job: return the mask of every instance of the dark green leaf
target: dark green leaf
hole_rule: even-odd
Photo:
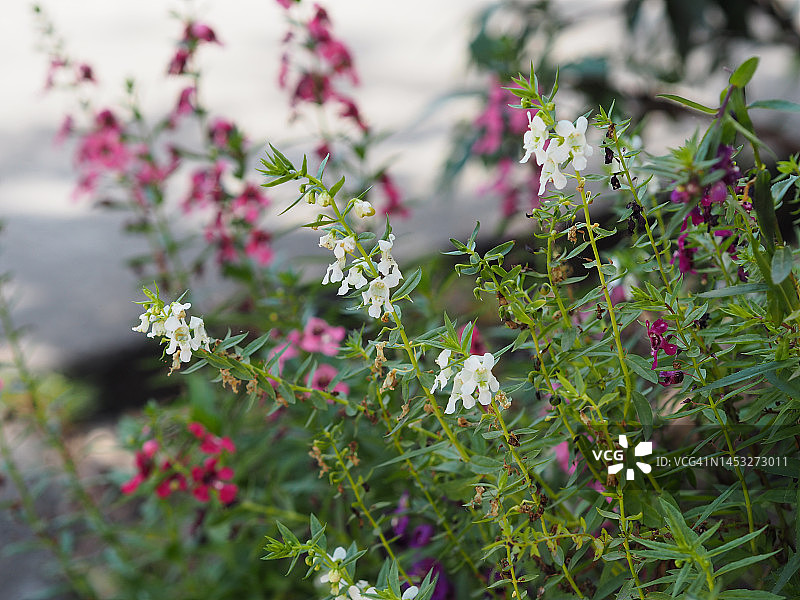
[[[785,246],[783,246],[776,249],[771,262],[771,276],[774,284],[778,285],[788,277],[792,270],[793,258],[791,249]]]

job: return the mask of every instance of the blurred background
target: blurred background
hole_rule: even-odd
[[[615,99],[618,112],[643,123],[639,133],[649,151],[657,154],[693,133],[701,118],[654,96],[660,93],[679,94],[714,107],[731,69],[753,54],[761,58],[750,98],[799,99],[800,3],[794,0],[555,0],[547,2],[464,0],[377,2],[373,0],[329,0],[325,5],[338,37],[348,45],[361,83],[350,90],[364,118],[379,134],[372,151],[373,163],[388,166],[409,210],[408,218],[395,220],[399,258],[447,247],[447,237],[465,237],[479,219],[487,232],[525,231],[525,183],[514,183],[515,210],[508,210],[509,193],[498,174],[502,162],[521,158],[521,134],[509,126],[494,143],[475,153],[478,141],[487,138],[487,111],[496,100],[490,93],[533,62],[547,87],[560,66],[560,115],[570,119]],[[0,119],[0,272],[11,274],[6,287],[16,325],[24,327],[23,348],[31,366],[39,373],[63,372],[79,383],[72,393],[115,401],[127,390],[140,395],[129,361],[145,344],[129,330],[137,321],[140,277],[124,264],[147,249],[141,237],[123,234],[126,214],[98,209],[88,198],[73,199],[77,181],[73,142],[54,143],[64,118],[89,93],[95,106],[125,103],[125,80],[133,78],[143,111],[160,119],[174,104],[181,87],[164,76],[184,24],[169,11],[186,14],[188,3],[151,0],[124,3],[95,0],[50,1],[40,3],[71,56],[91,62],[96,85],[76,93],[45,90],[50,50],[29,1],[7,0],[0,28],[4,87]],[[310,152],[317,132],[314,119],[298,117],[286,90],[277,85],[287,24],[284,8],[272,0],[240,0],[235,3],[207,0],[190,4],[192,15],[213,27],[222,45],[202,49],[203,101],[216,113],[231,116],[256,147],[268,141],[298,152]],[[42,554],[0,558],[1,598],[28,598],[45,588]],[[799,119],[763,111],[755,128],[779,156],[800,150]],[[102,406],[91,409],[105,417],[79,433],[104,452],[109,463],[130,461],[114,444],[114,410],[103,412]],[[306,232],[287,236],[275,244],[276,255],[318,275],[323,267],[300,259],[315,254],[317,237]],[[210,303],[224,296],[220,276],[212,271],[198,283],[197,295]],[[0,543],[26,540],[24,528],[0,517]],[[34,464],[43,456],[34,439],[15,449],[22,463]],[[12,359],[6,343],[0,339],[0,362]],[[50,499],[52,514],[58,513],[57,488]],[[293,222],[276,216],[275,228],[286,228]],[[0,498],[14,496],[8,486],[0,489]]]

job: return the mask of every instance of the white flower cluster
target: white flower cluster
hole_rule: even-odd
[[[320,577],[320,582],[330,584],[331,592],[335,600],[369,600],[376,597],[377,591],[374,586],[369,586],[368,582],[364,580],[360,580],[355,584],[345,588],[343,584],[343,575],[344,569],[339,563],[346,558],[347,551],[341,546],[335,549],[333,555],[329,555],[330,560],[337,562],[336,566]],[[413,600],[419,594],[419,589],[415,586],[411,586],[402,594],[402,600]]]
[[[398,285],[403,278],[398,265],[391,255],[395,235],[389,234],[388,239],[378,241],[378,248],[380,252],[380,260],[373,265],[378,274],[371,282],[366,278],[374,270],[364,257],[352,261],[346,275],[343,270],[347,267],[347,254],[354,254],[356,247],[356,241],[353,235],[343,238],[337,238],[336,230],[331,230],[320,238],[319,245],[332,251],[336,260],[328,266],[322,285],[341,282],[337,295],[347,294],[351,288],[357,291],[367,286],[367,290],[362,292],[363,304],[369,307],[368,314],[375,318],[380,318],[384,313],[394,311],[390,301],[390,290]]]
[[[476,404],[475,392],[477,392],[477,401],[484,405],[490,405],[492,398],[492,393],[499,391],[499,382],[491,371],[495,364],[495,359],[493,355],[487,352],[483,356],[471,355],[464,361],[462,369],[453,377],[453,386],[446,409],[444,414],[453,414],[456,409],[456,403],[460,398],[465,409],[471,409]],[[450,360],[451,350],[445,349],[437,356],[436,363],[441,369],[431,389],[432,394],[438,387],[441,391],[447,384],[454,368]]]
[[[179,354],[173,358],[175,363],[191,361],[192,352],[202,348],[209,351],[211,339],[207,334],[203,320],[193,315],[187,325],[186,318],[186,310],[191,307],[190,303],[181,303],[176,301],[167,306],[158,308],[156,304],[152,304],[140,317],[140,324],[131,330],[144,333],[152,338],[158,336],[167,338],[169,342],[166,350],[167,354],[174,355],[179,349]]]
[[[523,142],[524,156],[520,162],[525,164],[533,154],[541,169],[539,195],[543,193],[547,182],[552,180],[556,189],[562,189],[566,184],[566,178],[561,171],[565,162],[571,160],[574,168],[579,171],[585,169],[587,162],[587,158],[593,154],[593,147],[587,143],[585,135],[588,124],[587,118],[580,116],[574,124],[567,120],[560,120],[555,127],[555,137],[550,137],[549,128],[538,114],[533,117],[528,111],[529,130],[524,133]]]

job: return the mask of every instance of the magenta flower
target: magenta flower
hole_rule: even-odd
[[[274,257],[274,253],[270,244],[271,238],[270,233],[257,229],[253,229],[250,233],[245,249],[245,254],[256,262],[259,266],[265,266],[271,263]]]
[[[238,486],[227,482],[233,479],[234,475],[233,469],[229,467],[217,468],[218,458],[210,457],[205,460],[202,466],[194,466],[191,471],[194,484],[192,492],[196,499],[202,502],[208,502],[212,491],[216,492],[221,502],[225,505],[231,504],[235,499],[238,492]]]
[[[236,450],[235,445],[229,437],[219,437],[207,431],[203,425],[197,422],[190,422],[187,428],[197,439],[201,441],[200,449],[202,452],[216,456],[225,451],[233,454]]]
[[[181,91],[175,111],[175,116],[180,116],[194,112],[196,108],[195,104],[196,100],[196,89],[193,85],[185,88]]]
[[[651,325],[649,321],[646,321],[647,332],[650,340],[651,348],[653,359],[652,369],[656,369],[658,361],[657,356],[659,350],[664,350],[667,355],[673,356],[677,353],[678,347],[674,344],[668,342],[675,335],[664,336],[669,327],[668,323],[663,319],[660,318]]]
[[[684,373],[681,371],[663,371],[658,374],[659,380],[659,384],[665,387],[672,385],[681,383],[684,378]]]
[[[236,197],[232,200],[231,207],[235,214],[242,217],[245,221],[251,224],[255,223],[258,219],[263,209],[269,206],[269,200],[261,191],[261,187],[251,183],[248,183],[240,195]]]
[[[191,57],[191,52],[185,47],[181,46],[177,50],[170,62],[168,68],[168,74],[173,74],[178,75],[185,74],[189,58]]]
[[[219,43],[215,33],[212,28],[205,24],[195,22],[187,24],[184,35],[184,39],[189,42],[195,42],[199,41],[211,43]]]
[[[344,339],[346,332],[345,328],[340,326],[330,326],[327,322],[320,318],[316,317],[311,317],[307,322],[299,342],[300,349],[313,353],[318,352],[330,356],[335,356],[339,350],[339,343]]]
[[[328,388],[333,380],[338,374],[338,370],[331,365],[323,363],[317,366],[309,384],[311,388],[323,391],[329,391]],[[347,395],[349,391],[349,386],[343,382],[338,382],[331,392],[335,394]]]
[[[694,273],[693,255],[697,252],[696,248],[686,246],[686,240],[688,237],[688,233],[684,233],[678,237],[678,250],[676,250],[669,264],[673,264],[677,258],[680,272],[685,273],[689,272]]]
[[[134,477],[122,485],[120,489],[125,494],[131,494],[136,491],[141,484],[147,479],[152,472],[154,464],[153,458],[159,448],[158,442],[152,439],[144,442],[141,450],[135,453],[135,463],[137,468],[137,472]]]
[[[293,105],[299,101],[310,102],[322,105],[335,96],[329,76],[317,73],[308,72],[303,74],[297,84],[292,100]]]
[[[77,152],[77,161],[79,165],[92,169],[105,170],[123,170],[131,159],[131,155],[126,146],[119,131],[112,129],[103,129],[87,134],[80,142]]]
[[[163,499],[168,497],[174,492],[179,490],[183,491],[187,490],[187,484],[185,476],[181,473],[173,470],[172,465],[169,461],[165,461],[161,467],[162,473],[167,473],[167,475],[158,485],[155,491],[158,497]]]

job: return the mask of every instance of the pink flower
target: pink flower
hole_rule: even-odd
[[[103,129],[90,133],[83,137],[78,147],[76,158],[79,165],[92,169],[121,171],[126,167],[131,158],[119,131],[115,129]]]
[[[330,356],[335,356],[339,350],[339,344],[344,338],[346,333],[345,328],[340,326],[332,327],[324,320],[316,317],[312,317],[308,320],[299,343],[300,348],[311,353],[318,352]]]
[[[131,494],[136,491],[141,484],[148,478],[153,469],[154,463],[153,458],[159,448],[159,443],[155,440],[147,440],[142,446],[142,450],[136,452],[135,457],[135,463],[138,470],[135,476],[120,487],[123,494]]]
[[[250,233],[248,241],[245,247],[245,254],[257,262],[261,266],[265,266],[271,263],[274,256],[272,248],[270,244],[271,236],[266,232],[254,228]]]
[[[95,81],[92,68],[89,64],[81,63],[77,68],[77,73],[76,77],[78,83],[83,82],[90,82],[95,83]]]
[[[248,183],[240,195],[234,198],[231,204],[231,208],[235,214],[242,217],[247,222],[251,224],[255,223],[258,219],[262,210],[269,206],[269,200],[262,192],[260,187],[252,183]]]
[[[571,475],[576,469],[575,460],[570,464],[569,457],[569,445],[567,441],[564,441],[555,446],[554,450],[556,455],[556,459],[559,465],[567,475]]]
[[[368,125],[366,123],[361,117],[359,109],[353,100],[342,95],[338,95],[337,98],[343,106],[343,110],[338,114],[343,118],[349,118],[353,119],[361,130],[366,133],[369,129]]]
[[[180,116],[194,112],[197,110],[194,104],[196,101],[196,89],[193,85],[185,88],[181,91],[175,111],[175,116]]]
[[[319,54],[331,67],[337,73],[349,75],[354,85],[358,83],[358,76],[353,68],[352,59],[350,53],[346,46],[340,41],[333,39],[327,39],[318,45]]]
[[[293,0],[277,0],[278,4],[279,4],[284,8],[286,9],[290,8],[291,4],[292,4]]]
[[[679,269],[681,273],[695,272],[693,266],[693,255],[698,251],[697,248],[687,247],[686,244],[686,240],[688,237],[688,233],[684,233],[678,237],[678,250],[676,250],[671,260],[670,264],[674,264],[675,260],[678,260]]]
[[[239,488],[234,484],[228,483],[224,483],[233,479],[234,475],[233,469],[229,467],[217,468],[217,458],[211,457],[205,460],[202,466],[196,466],[191,469],[193,483],[195,484],[192,490],[193,495],[201,502],[208,502],[210,499],[210,493],[212,490],[216,492],[221,502],[225,505],[231,504],[235,499]]]
[[[472,332],[472,336],[470,350],[470,354],[482,356],[484,354],[488,351],[484,342],[478,326],[474,324]],[[462,339],[466,324],[458,329],[459,339]]]
[[[334,96],[334,93],[329,76],[317,73],[305,72],[301,77],[297,84],[295,91],[293,95],[292,104],[296,104],[298,101],[311,102],[319,104],[323,104]]]
[[[315,41],[320,42],[330,39],[330,34],[329,29],[331,22],[325,9],[316,4],[315,7],[316,12],[314,16],[309,22],[307,26],[309,33]]]
[[[168,74],[177,74],[175,75],[185,74],[188,61],[192,54],[186,47],[180,46],[171,60],[168,69]]]
[[[331,365],[323,363],[317,366],[310,381],[310,388],[328,392],[328,387],[338,373],[337,369]],[[349,391],[349,386],[343,382],[338,382],[331,392],[335,394],[347,395]]]
[[[185,476],[181,473],[172,469],[172,465],[169,461],[165,461],[161,467],[162,473],[167,473],[167,475],[158,485],[155,491],[158,497],[163,499],[169,497],[173,492],[179,490],[184,491],[188,488]]]
[[[215,33],[208,25],[196,22],[187,24],[184,35],[185,41],[200,41],[212,43],[219,43]]]
[[[229,146],[231,133],[234,131],[234,126],[231,122],[221,118],[216,118],[210,123],[209,130],[209,135],[214,145],[221,149],[225,149]]]

